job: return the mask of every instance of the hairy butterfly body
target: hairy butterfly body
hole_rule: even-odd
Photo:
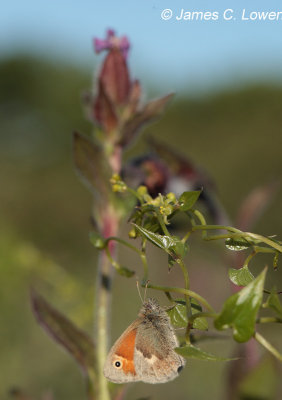
[[[178,346],[178,341],[170,322],[168,315],[159,305],[155,299],[148,299],[143,305],[136,320],[130,325],[112,347],[107,357],[104,368],[104,374],[107,379],[115,383],[123,383],[141,381],[148,383],[164,383],[177,377],[180,371],[184,367],[185,363],[184,358],[177,354],[173,349]]]

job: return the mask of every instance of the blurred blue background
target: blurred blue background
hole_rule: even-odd
[[[56,1],[44,1],[28,0],[24,2],[18,1],[2,2],[0,18],[0,44],[2,57],[19,52],[33,53],[48,58],[62,60],[81,66],[92,65],[93,61],[92,44],[91,40],[92,36],[104,37],[106,27],[112,27],[120,34],[129,35],[132,45],[131,63],[135,74],[149,84],[163,87],[164,91],[171,90],[197,92],[221,88],[225,86],[233,86],[260,79],[273,82],[281,81],[282,47],[282,21],[241,21],[240,16],[243,7],[248,11],[279,11],[282,3],[278,0],[256,1],[231,0],[227,1],[191,1],[177,0],[165,1],[159,0],[103,1],[87,0],[70,2],[66,0]],[[217,11],[221,15],[226,8],[232,8],[237,19],[229,22],[220,17],[217,21],[177,21],[173,18],[168,21],[161,20],[161,10],[169,8],[177,15],[182,8],[188,11]]]

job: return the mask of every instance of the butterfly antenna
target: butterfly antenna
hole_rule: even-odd
[[[140,281],[136,280],[136,284],[138,293],[141,300],[142,304],[144,303],[144,299],[142,298],[139,285],[139,282]]]
[[[146,281],[146,282],[144,294],[144,302],[146,300],[147,290],[149,284],[149,280]]]

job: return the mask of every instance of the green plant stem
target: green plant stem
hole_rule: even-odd
[[[107,256],[111,264],[116,270],[120,270],[121,268],[121,267],[117,261],[115,261],[111,255],[110,251],[109,250],[107,246],[105,249],[105,251]]]
[[[274,241],[266,237],[256,234],[254,234],[250,232],[243,232],[235,228],[227,226],[215,225],[197,225],[192,227],[192,231],[203,230],[203,231],[210,230],[226,230],[232,234],[227,234],[208,236],[205,237],[205,240],[211,240],[226,239],[230,238],[237,239],[243,238],[248,239],[253,239],[262,242],[275,249],[279,252],[282,252],[282,246]],[[195,210],[194,213],[199,213],[198,210]]]
[[[255,332],[254,337],[257,341],[259,343],[264,347],[275,357],[280,361],[282,361],[282,354],[281,354],[261,335],[257,332]]]
[[[96,285],[96,301],[95,308],[96,312],[95,325],[95,329],[96,347],[97,351],[96,355],[97,363],[96,367],[97,371],[97,381],[93,383],[97,388],[97,400],[110,400],[110,396],[108,383],[104,376],[103,371],[104,365],[108,351],[109,337],[110,328],[109,323],[111,314],[110,312],[112,304],[112,283],[114,272],[111,262],[107,254],[107,250],[111,257],[115,259],[116,247],[116,242],[115,241],[108,243],[107,249],[102,250],[99,255]],[[119,219],[114,208],[110,202],[101,206],[101,230],[102,236],[106,238],[111,237],[115,237],[118,231]]]
[[[191,322],[193,326],[193,323],[195,319],[203,317],[208,318],[215,318],[219,315],[218,314],[209,312],[201,312],[194,314],[190,317],[189,322]]]
[[[96,379],[95,373],[94,371],[90,371],[89,369],[87,377],[87,396],[88,400],[96,400],[97,398],[97,389],[95,386],[95,377]]]
[[[282,318],[274,317],[261,317],[256,320],[256,323],[282,323]]]
[[[250,253],[248,257],[246,259],[243,266],[248,266],[249,264],[249,263],[254,256],[259,253],[272,253],[272,255],[275,251],[273,249],[269,248],[265,248],[257,246],[254,246],[253,249],[254,249],[252,253]]]
[[[142,245],[141,255],[140,255],[143,266],[143,281],[145,284],[148,280],[149,271],[148,268],[148,264],[146,254],[145,252],[147,240],[143,238]]]
[[[272,255],[275,251],[272,248],[264,247],[257,246],[253,246],[254,251],[257,253],[272,253]]]
[[[182,271],[184,277],[185,287],[186,290],[189,290],[190,283],[189,276],[187,269],[182,259],[178,259],[177,262],[179,265]],[[188,321],[192,315],[192,313],[190,297],[188,294],[185,294],[185,299],[186,305],[187,315]],[[190,326],[188,323],[185,335],[186,343],[189,344],[190,342]]]
[[[159,222],[164,234],[167,236],[171,237],[171,236],[163,220],[163,218],[159,211],[156,211],[156,214]]]
[[[174,300],[170,293],[171,292],[165,292],[165,294],[170,302],[174,303]]]
[[[148,279],[148,265],[147,258],[145,252],[145,248],[146,240],[143,241],[142,245],[142,249],[141,251],[133,245],[126,241],[117,237],[108,237],[106,241],[105,240],[106,247],[110,241],[114,241],[118,243],[122,244],[137,253],[140,257],[142,262],[143,268],[143,281],[147,281]],[[106,250],[108,256],[111,261],[112,265],[116,268],[120,265],[111,257],[110,253]]]
[[[108,341],[109,323],[111,304],[111,287],[113,270],[109,258],[108,259],[105,249],[100,254],[98,265],[96,300],[96,326],[97,334],[96,332],[97,350],[97,370],[98,380],[97,384],[98,388],[98,400],[110,400],[110,396],[107,382],[103,374],[103,369],[107,354],[108,348]]]
[[[186,242],[189,238],[192,233],[192,231],[191,231],[187,232],[187,233],[181,240],[182,243],[186,243]]]
[[[278,252],[282,253],[282,245],[281,245],[270,239],[266,237],[256,234],[249,232],[245,232],[244,234],[256,240],[258,240],[266,244],[271,247],[276,249]]]
[[[114,236],[110,236],[112,237],[108,237],[105,241],[106,246],[110,241],[114,241],[124,245],[125,246],[129,248],[134,251],[140,255],[141,253],[141,251],[133,245],[132,245],[128,242],[124,240]]]
[[[185,298],[187,314],[188,319],[192,314],[190,298],[190,295],[188,294],[189,288],[190,283],[189,276],[186,266],[185,266],[183,261],[180,257],[179,259],[178,257],[177,262],[181,269],[184,277],[185,287],[186,293],[184,294]],[[165,224],[161,214],[157,211],[156,214],[161,227],[165,235],[169,236],[170,237],[171,236]],[[189,344],[190,342],[190,326],[188,323],[185,335],[186,343]]]
[[[144,202],[143,197],[138,194],[138,192],[127,186],[127,191],[135,197],[140,203],[141,204],[145,203]]]
[[[203,215],[197,210],[196,209],[192,209],[191,212],[197,217],[200,222],[202,226],[207,226],[206,221]],[[207,234],[206,230],[204,230],[203,233],[203,238],[205,238]],[[193,223],[192,233],[194,230],[193,228],[196,226]]]
[[[174,287],[162,286],[157,285],[147,284],[147,287],[152,289],[161,291],[166,292],[173,292],[182,294],[187,295],[197,300],[208,310],[212,313],[215,313],[215,311],[209,303],[201,296],[195,292],[186,289]],[[142,287],[145,287],[146,285],[142,283]]]

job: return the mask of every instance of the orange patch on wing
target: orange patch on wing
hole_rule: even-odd
[[[134,353],[135,345],[136,333],[136,329],[132,329],[123,339],[120,343],[115,352],[116,355],[121,357],[124,359],[123,366],[123,371],[126,373],[130,373],[134,375],[136,375],[134,364]]]

